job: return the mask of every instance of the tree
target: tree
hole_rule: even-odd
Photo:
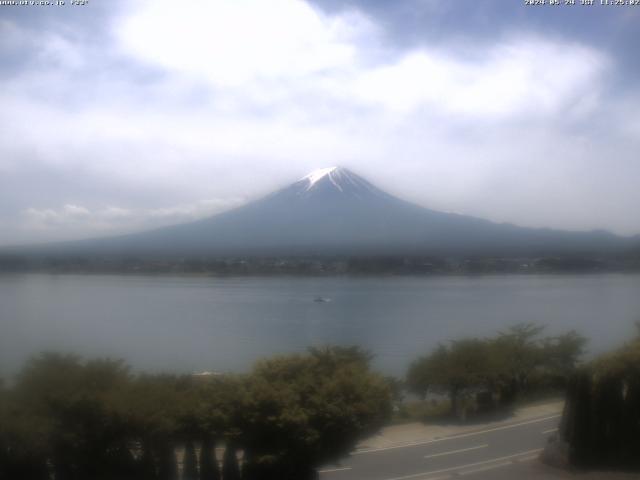
[[[11,410],[12,451],[14,459],[24,458],[32,465],[51,465],[52,472],[46,467],[45,479],[52,473],[60,480],[83,478],[105,479],[117,477],[124,479],[131,477],[134,460],[127,441],[128,427],[118,408],[118,394],[130,379],[128,367],[119,361],[103,360],[81,361],[78,357],[55,354],[44,354],[30,360],[17,377],[12,391]],[[22,473],[18,478],[29,478]]]
[[[359,438],[376,430],[390,414],[391,400],[389,388],[384,379],[369,370],[369,358],[363,351],[338,347],[329,347],[320,349],[312,349],[308,354],[278,357],[258,363],[245,385],[243,401],[243,417],[240,424],[241,440],[247,459],[245,463],[250,480],[278,479],[303,480],[316,478],[315,468],[325,462],[336,459],[352,450]]]
[[[575,371],[584,352],[586,339],[574,331],[551,337],[540,337],[545,327],[531,323],[522,323],[513,326],[490,339],[465,339],[451,342],[449,346],[441,345],[430,354],[413,361],[407,372],[406,381],[409,390],[423,397],[430,391],[449,393],[453,415],[459,416],[464,412],[459,406],[460,395],[483,390],[491,405],[497,393],[502,405],[510,405],[522,393],[545,387],[564,387],[571,373]]]
[[[544,339],[542,347],[543,366],[547,369],[547,374],[552,376],[563,384],[565,384],[570,376],[576,369],[580,360],[584,354],[587,341],[585,337],[572,330],[564,334]]]
[[[546,327],[530,323],[520,323],[509,328],[505,331],[499,333],[497,337],[491,342],[492,352],[494,356],[494,362],[497,366],[497,387],[500,392],[500,399],[503,404],[510,404],[524,391],[528,388],[531,376],[544,360],[544,355],[540,345],[540,335]]]
[[[348,453],[360,437],[377,429],[391,412],[389,382],[369,370],[370,354],[358,348],[344,347],[313,348],[308,354],[279,357],[260,362],[249,376],[220,376],[132,375],[122,362],[110,360],[83,360],[74,356],[47,354],[32,359],[19,374],[11,388],[0,390],[0,478],[28,480],[78,480],[88,478],[95,480],[175,480],[178,475],[175,451],[177,446],[185,445],[183,479],[218,480],[220,473],[214,451],[215,442],[225,441],[223,480],[241,478],[237,454],[241,449],[244,455],[243,476],[246,480],[254,479],[305,480],[318,477],[315,468],[320,464]],[[195,446],[201,446],[199,467]]]
[[[438,392],[448,393],[450,400],[452,414],[457,417],[464,416],[465,412],[460,405],[461,396],[469,392],[488,388],[493,383],[496,367],[493,363],[493,358],[490,354],[488,341],[477,339],[464,339],[451,342],[449,346],[441,345],[431,354],[421,358],[411,365],[407,377],[407,383],[414,392],[424,395],[428,389]]]
[[[232,443],[238,436],[238,417],[241,412],[241,387],[243,383],[243,377],[231,375],[213,375],[200,377],[193,379],[192,392],[189,409],[182,419],[183,425],[187,425],[186,430],[192,438],[197,438],[201,443],[200,466],[200,480],[218,480],[221,474],[215,454],[216,441],[224,439]]]
[[[640,339],[636,339],[625,346],[612,353],[604,355],[580,369],[570,378],[566,404],[560,430],[560,437],[569,443],[571,455],[570,460],[573,464],[613,468],[628,467],[635,469],[640,468]]]
[[[224,453],[223,458],[223,463],[222,472],[223,480],[240,480],[241,476],[237,456],[237,450],[235,444],[232,442],[227,442]]]
[[[215,444],[211,437],[207,435],[202,440],[200,456],[200,480],[220,480],[220,473],[215,451]]]
[[[164,374],[157,375],[141,375],[132,380],[125,394],[124,403],[128,423],[131,427],[138,442],[148,469],[144,474],[160,480],[174,480],[177,476],[177,467],[175,455],[175,448],[185,429],[183,419],[190,404],[190,391],[188,378]]]
[[[15,400],[15,396],[8,389],[0,388],[0,479],[7,480],[18,478],[26,480],[48,480],[49,474],[46,464],[45,444],[41,440],[41,429],[31,415],[26,415]]]
[[[182,480],[198,480],[199,477],[198,472],[198,460],[196,454],[195,447],[193,441],[187,440],[185,447],[183,465],[183,469]]]

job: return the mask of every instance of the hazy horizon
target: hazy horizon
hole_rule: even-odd
[[[247,205],[253,204],[257,205],[291,187],[299,182],[309,182],[309,186],[305,188],[311,188],[317,180],[324,178],[327,172],[337,169],[347,172],[348,175],[355,173],[343,166],[333,166],[315,170],[302,177],[295,180],[286,185],[281,185],[274,190],[266,193],[255,198],[251,198],[235,206],[231,206],[218,212],[211,213],[202,217],[205,218],[212,218],[223,213],[232,211]],[[171,226],[187,225],[193,222],[194,224],[200,218],[186,218],[167,225],[163,225],[122,231],[102,233],[95,233],[87,237],[72,238],[68,240],[72,242],[86,240],[117,238],[123,235],[125,236],[148,232],[161,231],[167,226]],[[57,243],[49,240],[36,241],[29,243],[10,245],[7,247],[37,246]],[[558,229],[558,231],[572,232],[578,233],[582,232],[587,233],[606,231],[602,229],[581,230],[579,229],[572,230],[568,229],[562,230]],[[636,238],[640,235],[619,235],[623,238],[626,237],[630,239]],[[502,222],[517,227],[523,226],[510,222]],[[342,190],[342,186],[336,184],[336,189]],[[355,174],[356,177],[366,181],[365,178]],[[466,216],[466,218],[472,219],[478,217]],[[391,195],[397,199],[404,200],[400,197]],[[425,208],[429,208],[426,206],[413,204]],[[376,184],[371,186],[377,190]],[[381,193],[387,194],[389,192],[379,191]],[[297,223],[296,221],[290,219],[290,222]],[[378,207],[372,207],[378,211]],[[443,212],[446,213],[457,213],[455,212]],[[547,227],[540,227],[544,230]],[[0,244],[0,249],[4,246]],[[305,187],[300,187],[304,190]]]
[[[390,194],[428,208],[525,226],[584,231],[602,229],[626,236],[640,234],[640,222],[637,218],[640,138],[640,99],[634,87],[640,64],[632,46],[639,38],[640,9],[575,6],[537,8],[491,0],[462,4],[420,0],[391,4],[383,1],[279,0],[272,2],[222,0],[215,2],[193,2],[189,9],[167,1],[90,3],[84,6],[44,7],[0,6],[0,75],[2,79],[0,144],[0,246],[118,235],[204,218],[255,200],[317,169],[335,164],[347,167]]]

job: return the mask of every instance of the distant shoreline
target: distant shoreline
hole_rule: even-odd
[[[298,273],[276,272],[267,273],[263,272],[229,273],[182,271],[137,271],[125,270],[121,271],[109,270],[73,270],[34,269],[30,270],[0,270],[0,276],[26,275],[113,276],[142,277],[163,277],[196,278],[200,279],[209,278],[330,278],[406,278],[410,277],[419,278],[440,278],[444,277],[457,278],[509,277],[550,276],[580,276],[621,275],[640,275],[640,269],[587,271],[540,271],[518,272],[487,271],[481,272],[449,272],[427,273],[376,272],[362,273]]]
[[[620,256],[609,255],[569,254],[530,256],[499,256],[479,255],[457,256],[421,255],[279,256],[237,256],[233,257],[193,256],[92,256],[80,255],[0,255],[0,273],[108,274],[177,275],[204,277],[239,277],[254,276],[258,277],[305,276],[309,277],[378,276],[473,276],[506,274],[510,275],[557,274],[640,273],[640,258],[634,255]]]

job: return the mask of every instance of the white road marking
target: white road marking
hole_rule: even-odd
[[[397,477],[389,478],[384,480],[404,480],[421,477],[423,478],[431,475],[465,469],[476,466],[490,464],[525,455],[529,455],[535,453],[539,453],[543,449],[536,449],[534,450],[530,450],[510,455],[487,460],[483,461],[436,470]],[[429,480],[435,480],[437,479],[429,478]],[[509,465],[511,462],[507,462]]]
[[[352,469],[352,467],[343,467],[339,468],[335,468],[329,469],[318,470],[318,473],[330,473],[342,471],[347,471]]]
[[[505,462],[475,468],[470,470],[460,471],[459,475],[463,476],[478,473],[508,466],[512,464],[512,462],[509,461]]]
[[[550,433],[555,432],[559,429],[557,428],[552,428],[554,429],[550,429],[542,431],[541,434],[546,434]]]
[[[530,455],[525,457],[521,457],[516,460],[517,462],[522,463],[534,460],[539,458],[539,455],[537,454],[533,454],[535,455]]]
[[[509,425],[463,434],[454,435],[442,438],[403,444],[386,447],[358,450],[351,453],[351,455],[358,455],[409,447],[425,445],[445,441],[453,440],[482,434],[497,431],[514,428],[521,426],[537,423],[556,418],[561,417],[561,414],[555,415]]]
[[[445,452],[428,455],[425,456],[426,459],[436,457],[444,456],[468,451],[475,450],[488,447],[488,444],[485,444],[481,445],[467,448],[461,449]]]

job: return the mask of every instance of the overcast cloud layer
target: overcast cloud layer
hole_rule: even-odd
[[[157,0],[129,2],[112,1],[72,7],[0,6],[0,245],[88,237],[134,231],[196,219],[238,206],[323,166],[346,165],[391,193],[424,206],[526,225],[576,229],[607,229],[623,234],[640,234],[640,187],[640,97],[637,92],[640,7],[526,7],[520,2],[367,1],[233,0],[179,2]]]

